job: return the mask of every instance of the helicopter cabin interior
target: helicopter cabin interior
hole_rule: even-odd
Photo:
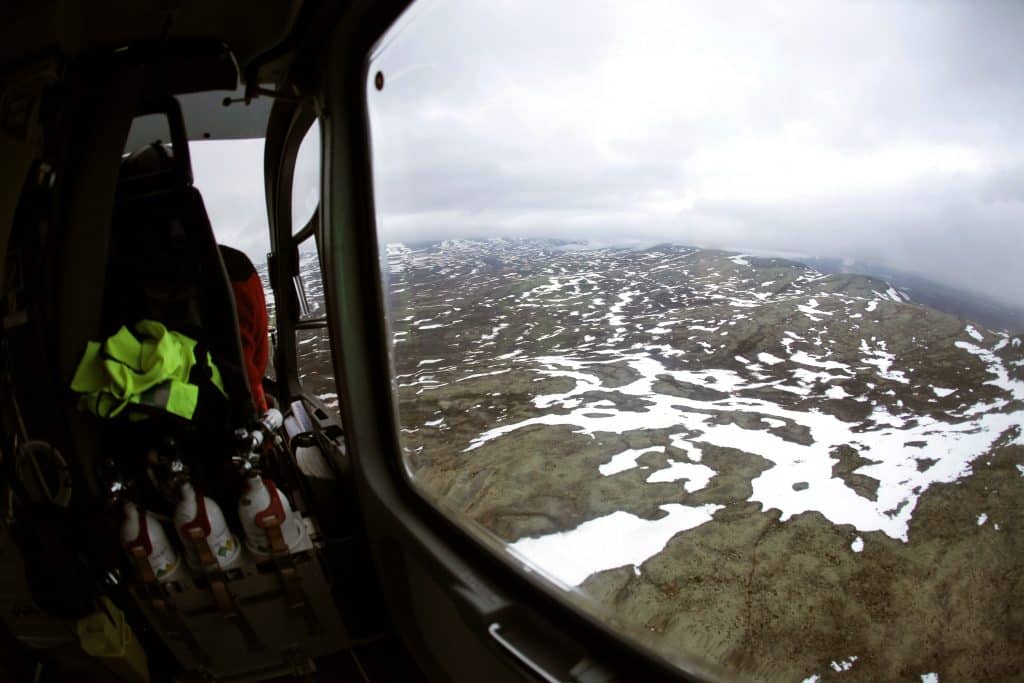
[[[369,50],[404,9],[404,2],[54,2],[5,6],[0,48],[3,188],[0,216],[4,320],[2,336],[3,522],[0,526],[0,613],[5,653],[0,669],[7,680],[256,680],[320,674],[322,680],[556,680],[609,680],[613,676],[588,653],[596,651],[650,681],[669,674],[669,668],[608,634],[592,619],[539,596],[534,579],[513,574],[415,496],[403,479],[397,451],[374,232],[364,91]],[[262,138],[270,246],[266,267],[274,308],[270,317],[252,260],[218,242],[190,161],[190,140]],[[329,332],[341,406],[330,408],[300,385],[296,360],[297,333],[317,326]],[[307,225],[292,225],[291,195],[296,156],[306,131],[321,126],[322,199]],[[303,314],[303,293],[296,283],[301,245],[316,243],[328,309],[313,320]]]

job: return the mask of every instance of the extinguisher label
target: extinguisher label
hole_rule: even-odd
[[[162,549],[155,549],[153,553],[148,558],[156,578],[160,579],[174,572],[177,568],[180,559],[170,546],[166,546]]]
[[[238,543],[234,536],[228,528],[224,527],[220,533],[212,534],[207,539],[213,554],[217,557],[220,564],[224,564],[234,558],[239,549]]]

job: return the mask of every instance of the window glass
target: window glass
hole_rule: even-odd
[[[710,666],[768,681],[829,680],[848,673],[863,680],[1000,679],[1015,676],[1022,664],[1016,615],[1024,610],[1019,547],[1024,543],[1024,269],[1022,169],[1024,164],[1019,68],[1024,61],[1024,16],[1017,5],[910,3],[751,3],[726,13],[718,3],[477,3],[466,1],[414,5],[373,54],[367,85],[378,221],[403,459],[414,489],[472,533],[504,544],[507,560],[545,579],[553,592],[684,668]]]
[[[270,286],[266,257],[269,250],[269,229],[266,216],[263,169],[264,138],[252,139],[208,140],[192,141],[189,145],[195,187],[200,191],[217,242],[244,252],[253,263],[262,282],[272,337],[276,332],[276,312],[273,292]],[[277,377],[271,353],[266,373],[271,378]]]
[[[189,143],[196,187],[200,189],[218,242],[245,251],[253,261],[263,283],[272,335],[276,340],[276,305],[269,281],[266,255],[269,250],[269,232],[266,220],[263,169],[264,139],[259,139],[197,141]],[[300,145],[294,173],[292,200],[293,227],[296,232],[306,225],[318,206],[320,190],[320,150],[319,122],[314,122]],[[307,390],[317,395],[330,407],[337,406],[326,328],[296,331],[297,363],[301,381]],[[325,315],[322,280],[315,236],[299,244],[299,272],[293,283],[300,303],[300,320],[313,321]],[[272,353],[266,370],[269,377],[275,377]]]
[[[296,281],[301,281],[300,320],[309,322],[312,326],[296,330],[296,356],[299,379],[305,392],[316,396],[329,408],[337,410],[338,406],[337,390],[335,385],[330,341],[325,316],[323,284],[315,238],[310,237],[304,244],[305,248],[300,248],[299,261],[299,275]]]
[[[299,272],[295,279],[295,285],[299,301],[300,320],[307,320],[321,317],[325,315],[322,278],[320,268],[319,256],[315,238],[311,237],[299,247]]]
[[[315,121],[306,133],[300,145],[294,169],[292,199],[292,223],[293,233],[298,232],[307,224],[315,212],[320,199],[321,157],[319,121]]]
[[[296,330],[297,365],[300,381],[305,391],[318,397],[329,408],[338,409],[338,401],[334,379],[329,337],[325,323],[312,328]],[[301,141],[294,172],[292,202],[293,232],[298,232],[306,225],[318,209],[321,183],[320,132],[319,121],[315,121]],[[316,235],[307,238],[299,246],[299,268],[295,283],[299,304],[300,320],[313,321],[325,317],[324,293]]]
[[[294,169],[292,195],[292,219],[293,235],[305,227],[318,209],[320,194],[321,170],[319,121],[314,121],[301,142]],[[315,236],[309,236],[299,246],[299,271],[294,284],[299,304],[300,319],[307,320],[324,316],[322,280],[319,265],[318,249]]]
[[[124,154],[131,154],[151,144],[159,143],[167,146],[170,153],[171,137],[168,119],[165,114],[148,114],[135,117],[132,121],[125,145]]]
[[[323,402],[327,408],[337,410],[339,406],[337,391],[334,379],[330,342],[327,327],[313,329],[301,329],[296,331],[297,366],[299,371],[299,378],[305,392],[315,396]]]

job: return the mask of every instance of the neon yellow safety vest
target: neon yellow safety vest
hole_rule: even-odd
[[[187,419],[192,419],[198,403],[199,387],[189,382],[190,374],[196,363],[195,352],[196,341],[185,335],[169,330],[161,322],[143,320],[134,325],[138,338],[124,326],[114,335],[102,342],[89,342],[71,383],[72,390],[83,395],[79,401],[79,409],[107,418],[115,418],[127,410],[126,416],[134,420],[148,418],[148,412],[141,410],[133,410],[132,406],[156,408]],[[210,370],[210,381],[226,396],[219,371],[207,352],[205,360]]]

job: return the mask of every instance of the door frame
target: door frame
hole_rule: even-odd
[[[696,661],[684,672],[641,644],[612,631],[595,616],[572,606],[553,584],[523,570],[498,542],[490,544],[468,532],[416,493],[402,464],[397,416],[373,194],[369,118],[366,97],[371,51],[411,2],[403,0],[356,0],[347,7],[319,58],[322,167],[319,242],[325,302],[335,376],[358,501],[377,571],[395,627],[425,673],[433,680],[579,680],[724,680],[725,672],[707,661]],[[290,191],[282,203],[283,170],[272,177],[268,163],[268,200],[278,236],[290,222]],[[277,102],[267,140],[269,161],[276,114],[278,127],[292,105]],[[457,637],[457,653],[444,651],[448,633]],[[286,283],[281,270],[276,281]]]

